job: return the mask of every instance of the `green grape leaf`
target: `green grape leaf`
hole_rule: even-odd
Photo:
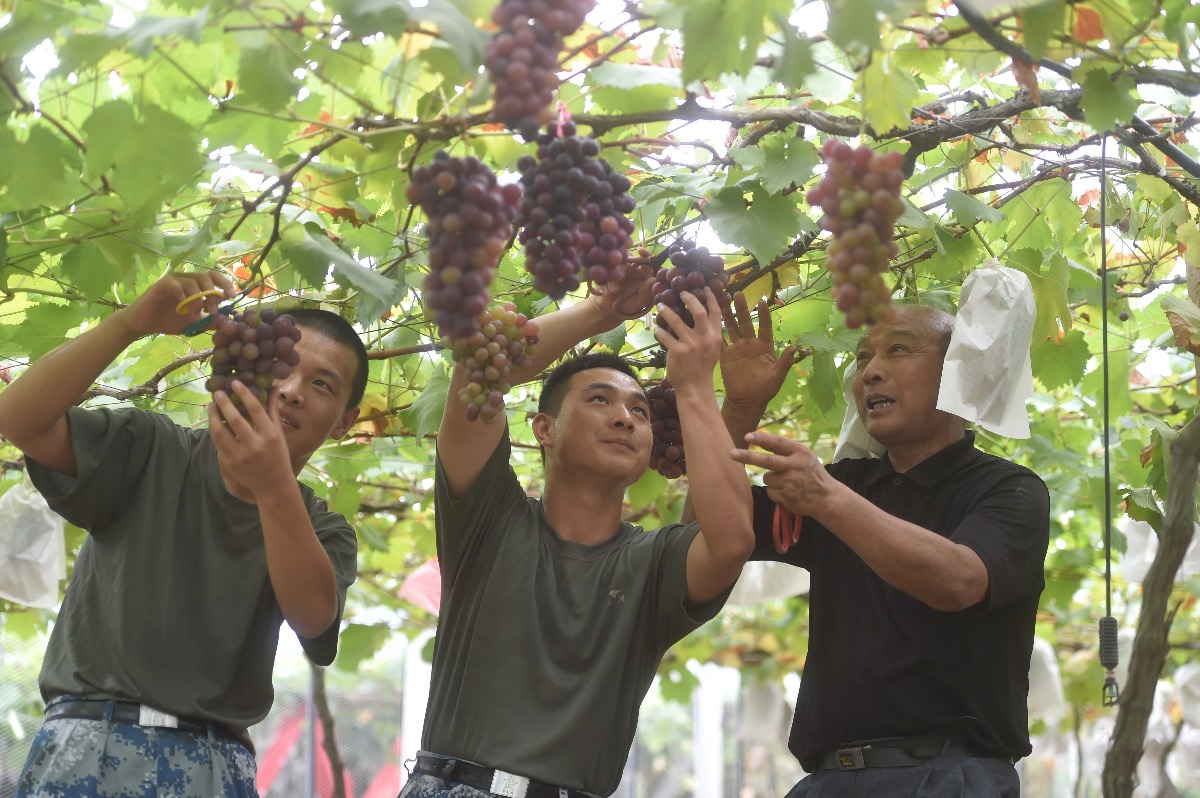
[[[270,46],[243,49],[240,53],[239,76],[236,89],[237,95],[243,102],[270,112],[282,110],[297,99],[297,94],[303,83],[294,75],[294,70],[301,65],[288,59],[286,49],[274,44]]]
[[[1068,385],[1078,384],[1082,380],[1086,366],[1091,356],[1087,343],[1082,332],[1078,330],[1071,330],[1059,341],[1049,341],[1033,347],[1031,354],[1031,362],[1033,374],[1047,389],[1052,390]]]
[[[760,171],[760,175],[764,186],[771,194],[776,194],[792,185],[801,186],[812,176],[814,167],[822,160],[813,143],[791,136],[772,136],[762,142],[759,147],[764,156]]]
[[[996,222],[1003,219],[1003,215],[989,205],[965,193],[949,188],[944,195],[946,205],[959,223],[968,227],[974,224],[977,220],[987,222]]]
[[[1111,131],[1116,125],[1128,122],[1137,111],[1139,101],[1132,92],[1137,88],[1133,78],[1127,75],[1121,75],[1114,81],[1105,67],[1089,63],[1085,63],[1074,71],[1073,75],[1082,87],[1083,93],[1080,101],[1087,123],[1098,132]]]
[[[334,667],[341,671],[351,673],[356,672],[362,662],[374,656],[393,635],[393,630],[385,624],[369,625],[350,623],[338,633],[337,654],[333,663]]]
[[[427,434],[438,431],[444,413],[447,409],[449,381],[449,375],[443,370],[438,369],[431,375],[425,388],[414,402],[398,414],[406,427],[412,430],[418,440],[423,439]],[[453,412],[460,411],[461,407],[448,408]],[[458,401],[456,396],[453,401]]]
[[[707,206],[707,214],[718,236],[727,243],[746,248],[761,264],[769,264],[801,230],[798,212],[794,203],[788,198],[768,193],[760,184],[752,183],[748,190],[737,186],[724,189],[716,194]]]

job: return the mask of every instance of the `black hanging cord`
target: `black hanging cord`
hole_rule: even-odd
[[[1108,707],[1119,702],[1119,690],[1114,673],[1119,661],[1117,620],[1112,616],[1111,546],[1111,478],[1109,424],[1110,413],[1109,392],[1108,311],[1107,239],[1106,198],[1107,194],[1106,155],[1107,132],[1101,138],[1100,183],[1101,277],[1102,310],[1101,315],[1102,341],[1103,411],[1104,487],[1104,540],[1105,562],[1106,614],[1099,622],[1099,646],[1100,660],[1107,673],[1102,691],[1103,704]]]

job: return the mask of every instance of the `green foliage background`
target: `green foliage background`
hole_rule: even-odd
[[[1195,359],[1177,350],[1155,298],[1163,290],[1184,294],[1200,263],[1200,186],[1127,123],[1135,112],[1194,158],[1199,9],[1185,0],[1054,0],[991,12],[995,31],[1038,57],[1068,67],[1069,78],[1042,68],[1033,87],[947,3],[926,1],[647,0],[604,4],[563,52],[562,108],[604,143],[603,156],[635,182],[637,240],[655,253],[678,237],[696,237],[720,250],[749,298],[773,296],[776,340],[800,342],[814,351],[772,405],[765,426],[809,443],[828,458],[843,416],[841,366],[855,339],[831,305],[822,238],[803,194],[817,179],[821,144],[833,136],[903,153],[912,167],[893,275],[897,295],[953,306],[964,278],[991,256],[1029,275],[1038,309],[1032,356],[1037,389],[1029,441],[980,434],[982,447],[1034,467],[1052,489],[1054,525],[1039,632],[1059,651],[1070,699],[1084,716],[1096,712],[1103,674],[1096,657],[1096,621],[1104,612],[1104,508],[1160,524],[1168,440],[1196,411]],[[322,302],[359,324],[374,359],[363,418],[352,439],[320,451],[303,477],[357,522],[363,550],[337,666],[352,671],[390,636],[426,629],[435,619],[396,596],[404,577],[434,553],[430,499],[432,442],[446,393],[446,367],[419,296],[426,261],[422,217],[403,200],[411,171],[442,149],[477,156],[512,180],[517,159],[532,148],[490,120],[491,86],[480,68],[491,3],[484,0],[327,0],[152,0],[138,7],[85,0],[0,0],[0,352],[7,375],[131,299],[169,269],[217,268],[234,274],[269,300]],[[692,689],[686,660],[720,661],[771,679],[800,666],[807,646],[805,599],[732,610],[676,648],[664,664],[664,691],[680,697]],[[109,370],[88,397],[94,402],[130,402],[199,424],[205,402],[203,338],[142,340]],[[677,517],[683,489],[650,473],[629,492],[629,517],[648,527]],[[546,309],[514,247],[504,257],[493,292],[533,315]],[[1195,580],[1179,584],[1170,668],[1194,655],[1200,627]],[[633,322],[601,342],[662,374],[645,320]],[[525,423],[531,397],[517,390],[508,408],[521,473],[536,475],[538,459]],[[1106,497],[1102,461],[1103,385],[1100,328],[1107,312],[1112,489]],[[1113,612],[1125,627],[1135,623],[1139,586],[1116,580]],[[8,627],[34,633],[50,616],[8,605]],[[20,479],[19,452],[3,448],[5,486]],[[1108,307],[1101,305],[1101,274],[1108,282]]]

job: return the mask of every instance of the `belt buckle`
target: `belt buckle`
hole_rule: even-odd
[[[144,704],[140,704],[138,724],[142,726],[151,727],[178,728],[178,716],[155,709]]]
[[[493,773],[492,783],[489,791],[493,794],[510,798],[525,798],[526,793],[530,782],[529,778],[495,769]]]
[[[835,754],[838,770],[855,770],[866,768],[863,751],[871,746],[864,746],[862,747],[853,747],[838,749]]]

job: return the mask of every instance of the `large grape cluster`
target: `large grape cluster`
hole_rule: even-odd
[[[431,163],[415,168],[407,193],[408,201],[420,206],[428,218],[428,254],[430,270],[424,281],[423,298],[433,313],[440,335],[465,338],[477,331],[476,317],[486,310],[496,266],[511,236],[521,190],[518,184],[499,185],[492,171],[475,157],[456,158],[439,151]]]
[[[822,150],[827,169],[825,176],[807,195],[808,204],[823,210],[819,225],[834,236],[827,249],[826,267],[832,274],[834,299],[840,311],[844,312],[847,326],[853,328],[891,319],[894,313],[890,291],[883,277],[890,261],[899,252],[894,239],[894,222],[905,210],[899,192],[903,181],[902,156],[895,152],[877,154],[866,146],[852,147],[844,142],[830,140]]]
[[[445,339],[442,344],[451,350],[454,361],[463,365],[470,381],[459,391],[459,400],[465,406],[467,419],[471,421],[478,419],[490,423],[502,412],[504,395],[511,389],[511,374],[526,365],[538,338],[538,325],[517,311],[513,302],[491,308],[480,314],[476,321],[478,329],[467,338]]]
[[[301,359],[295,345],[303,336],[292,315],[277,313],[273,308],[264,308],[260,311],[252,308],[217,320],[213,334],[213,351],[210,361],[212,373],[204,385],[209,392],[226,391],[236,405],[241,401],[232,391],[232,381],[241,381],[253,390],[260,402],[266,404],[273,380],[287,378]]]
[[[656,272],[652,293],[654,306],[664,305],[675,311],[688,326],[693,326],[693,318],[683,302],[683,296],[688,293],[694,294],[703,304],[705,287],[710,288],[721,304],[728,304],[729,298],[726,287],[729,282],[729,275],[724,270],[724,263],[721,257],[711,253],[705,246],[695,246],[692,241],[681,240],[672,244],[668,249],[669,266],[665,265]],[[659,327],[668,328],[666,321],[660,315],[656,320]]]
[[[511,129],[519,132],[527,140],[532,140],[540,127],[551,120],[554,93],[559,85],[558,62],[565,38],[575,32],[595,5],[595,0],[504,0],[492,9],[491,20],[499,28],[486,45],[484,59],[494,86],[495,115]]]
[[[686,474],[686,465],[682,432],[678,413],[676,395],[668,377],[647,389],[646,395],[651,411],[651,424],[653,440],[649,466],[668,479],[674,479]]]
[[[599,287],[620,281],[628,258],[634,224],[627,214],[633,212],[636,203],[629,194],[630,181],[599,157],[600,145],[592,138],[576,135],[575,125],[568,121],[559,130],[552,124],[538,139],[537,156],[523,156],[518,163],[525,192],[521,201],[519,241],[525,246],[526,268],[532,274],[534,288],[558,300],[578,287],[584,279]]]

